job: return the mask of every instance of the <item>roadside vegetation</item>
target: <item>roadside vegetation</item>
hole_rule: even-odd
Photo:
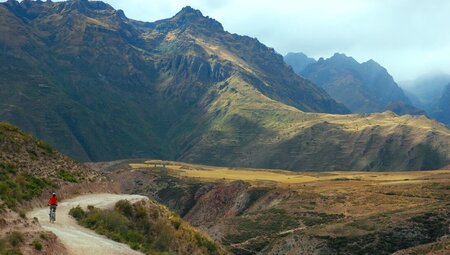
[[[0,240],[0,254],[3,255],[21,255],[22,253],[20,250],[20,246],[22,246],[24,242],[24,237],[22,233],[18,232],[10,232],[5,238],[1,239]]]
[[[106,210],[95,208],[91,206],[85,210],[80,207],[76,207],[70,210],[70,215],[74,217],[80,225],[96,231],[99,234],[104,235],[115,241],[128,244],[133,249],[138,250],[146,254],[223,254],[225,253],[218,245],[186,223],[182,219],[170,212],[167,208],[148,201],[143,201],[133,204],[125,200],[117,202],[114,209]]]
[[[18,173],[17,168],[13,163],[4,162],[0,162],[0,209],[4,209],[5,205],[11,209],[15,209],[17,204],[23,201],[31,200],[34,197],[40,194],[46,188],[51,186],[50,182],[43,178],[36,177],[28,174]]]

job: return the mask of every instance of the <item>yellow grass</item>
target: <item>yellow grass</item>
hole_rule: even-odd
[[[317,173],[311,172],[293,172],[278,170],[235,168],[219,167],[199,165],[175,162],[154,160],[141,163],[129,164],[132,169],[144,169],[148,168],[150,170],[155,167],[164,167],[168,170],[169,174],[186,177],[201,179],[205,181],[223,180],[234,181],[239,180],[253,182],[273,182],[283,184],[295,184],[311,182],[338,180],[372,181],[378,183],[392,184],[411,183],[424,181],[434,179],[433,176],[439,176],[439,178],[450,179],[450,170],[425,171],[403,172],[324,172]]]

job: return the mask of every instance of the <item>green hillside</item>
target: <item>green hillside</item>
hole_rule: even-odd
[[[345,170],[430,169],[449,164],[449,130],[432,121],[408,116],[404,117],[382,114],[371,116],[318,114],[323,113],[341,114],[350,112],[343,105],[336,102],[322,89],[295,74],[284,62],[281,55],[252,38],[229,33],[216,20],[203,16],[200,11],[187,7],[171,18],[150,23],[128,19],[123,13],[100,1],[75,0],[66,2],[14,1],[0,4],[0,46],[7,50],[0,52],[0,119],[8,121],[46,141],[68,155],[83,161],[99,161],[148,157],[214,164],[284,168],[294,170]]]

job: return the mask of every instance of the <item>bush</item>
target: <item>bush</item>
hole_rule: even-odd
[[[47,241],[48,240],[48,236],[44,233],[42,233],[41,232],[40,237],[42,240],[46,240]]]
[[[16,164],[9,162],[0,162],[0,171],[3,170],[4,170],[4,172],[12,174],[15,174],[17,170],[17,168]]]
[[[26,219],[26,215],[25,212],[21,211],[20,213],[19,211],[19,216],[24,219]]]
[[[22,233],[16,231],[9,234],[8,239],[9,243],[14,247],[18,247],[22,242],[23,244],[24,238],[22,234]]]
[[[118,201],[113,210],[103,210],[92,207],[85,211],[78,207],[74,208],[70,210],[70,215],[77,219],[78,223],[116,241],[126,243],[133,249],[138,250],[146,254],[178,254],[177,246],[189,246],[191,251],[204,251],[199,254],[215,254],[219,254],[219,249],[216,244],[197,232],[183,224],[180,218],[170,213],[163,208],[153,205],[149,206],[145,203],[140,203],[132,204],[127,200]]]
[[[35,249],[39,251],[41,251],[43,247],[41,243],[37,240],[34,240],[32,244]]]
[[[80,206],[76,206],[78,207],[73,208],[69,211],[69,215],[70,215],[78,221],[82,220],[86,217],[86,213]]]
[[[5,252],[6,248],[6,244],[5,240],[1,239],[0,240],[0,254],[3,254]]]
[[[217,252],[217,247],[215,243],[210,240],[206,238],[202,235],[200,233],[196,232],[194,235],[195,239],[196,239],[197,243],[200,247],[205,247],[208,251],[209,254],[216,254]]]
[[[120,200],[122,201],[117,202],[115,206],[115,209],[128,218],[131,218],[133,215],[133,207],[129,201],[125,200]]]
[[[46,153],[48,154],[52,154],[53,152],[53,150],[51,146],[45,142],[41,140],[40,140],[36,142],[36,145]]]
[[[79,181],[77,177],[78,176],[76,176],[70,172],[66,170],[60,170],[59,172],[59,176],[65,181],[73,183],[78,183]]]
[[[9,208],[14,209],[17,203],[26,200],[30,200],[35,197],[41,194],[44,188],[50,186],[49,182],[44,179],[39,178],[32,176],[28,174],[23,174],[17,175],[10,173],[13,171],[10,167],[9,170],[5,169],[4,166],[0,168],[0,198]]]
[[[23,255],[21,251],[15,248],[16,249],[11,249],[6,251],[4,254],[7,255]]]

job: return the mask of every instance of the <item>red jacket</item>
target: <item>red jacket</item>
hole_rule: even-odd
[[[52,196],[52,198],[51,196],[48,202],[48,204],[53,205],[57,205],[58,204],[58,200],[56,196]]]

